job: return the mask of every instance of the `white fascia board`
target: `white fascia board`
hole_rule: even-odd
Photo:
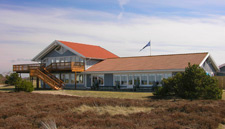
[[[214,59],[213,59],[211,55],[209,57],[214,67],[216,68],[217,72],[220,70]]]
[[[201,67],[202,67],[204,63],[210,55],[209,53],[208,53],[199,65]]]
[[[95,71],[91,72],[85,71],[82,73],[88,74],[92,74],[107,73],[149,73],[164,72],[183,72],[186,70],[184,69],[165,69],[163,70],[138,70],[134,71],[136,70],[128,71]]]
[[[206,55],[206,56],[199,65],[201,67],[203,67],[204,62],[209,58],[211,61],[213,65],[217,72],[218,70],[219,72],[219,68],[214,60],[209,53]]]
[[[56,46],[57,46],[56,40],[54,41],[43,50],[30,61],[40,61],[40,58],[45,55]]]
[[[81,54],[69,47],[65,45],[59,41],[56,40],[57,43],[62,46],[68,50],[69,50],[75,54],[84,58],[87,58],[85,56]]]

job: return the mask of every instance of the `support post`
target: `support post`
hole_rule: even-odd
[[[47,83],[43,82],[43,88],[46,89],[46,84]]]
[[[39,78],[37,76],[36,83],[36,88],[39,89]]]
[[[77,82],[76,77],[77,79],[77,73],[75,71],[75,90],[77,87]]]

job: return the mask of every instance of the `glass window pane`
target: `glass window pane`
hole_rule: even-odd
[[[133,77],[134,76],[130,75],[128,77],[128,85],[133,85]]]
[[[104,75],[98,75],[99,85],[104,85]]]
[[[156,77],[156,83],[161,84],[162,78],[163,78],[162,74],[157,74]]]
[[[155,82],[155,74],[149,74],[149,85],[153,85]]]
[[[127,85],[127,75],[121,75],[121,85]]]
[[[114,86],[120,85],[120,75],[114,75]]]
[[[73,72],[71,75],[71,83],[74,84],[75,82],[75,74]]]
[[[76,81],[78,83],[83,84],[83,74],[77,74]]]
[[[165,75],[164,73],[164,78],[166,79],[173,76],[172,75],[171,73],[170,73],[166,73]]]
[[[134,76],[134,85],[138,86],[139,84],[140,86],[140,75],[136,74]]]
[[[63,82],[68,83],[69,83],[69,74],[65,74],[65,81]]]
[[[142,76],[141,74],[141,85],[147,85],[147,74],[143,74]]]

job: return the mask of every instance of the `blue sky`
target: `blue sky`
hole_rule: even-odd
[[[0,0],[0,50],[1,52],[0,57],[1,61],[0,74],[12,70],[12,64],[31,63],[29,60],[36,55],[53,41],[57,39],[84,43],[102,46],[106,49],[120,56],[140,56],[149,54],[149,49],[138,52],[149,40],[152,40],[152,55],[163,54],[183,53],[202,52],[209,51],[218,65],[225,63],[225,52],[223,49],[225,46],[225,1],[221,0],[186,0],[184,1],[174,0],[89,0],[15,0]]]

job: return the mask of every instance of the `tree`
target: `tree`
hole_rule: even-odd
[[[202,68],[197,65],[191,65],[189,62],[188,67],[185,68],[185,72],[176,74],[174,77],[166,79],[163,80],[163,87],[159,88],[154,94],[156,95],[167,96],[167,95],[178,96],[182,98],[189,99],[221,99],[222,97],[222,89],[219,88],[218,81],[213,77],[211,77],[208,75],[206,73]]]
[[[18,73],[12,73],[8,76],[7,74],[6,79],[6,83],[11,85],[15,85],[19,83],[22,79],[19,77]]]

